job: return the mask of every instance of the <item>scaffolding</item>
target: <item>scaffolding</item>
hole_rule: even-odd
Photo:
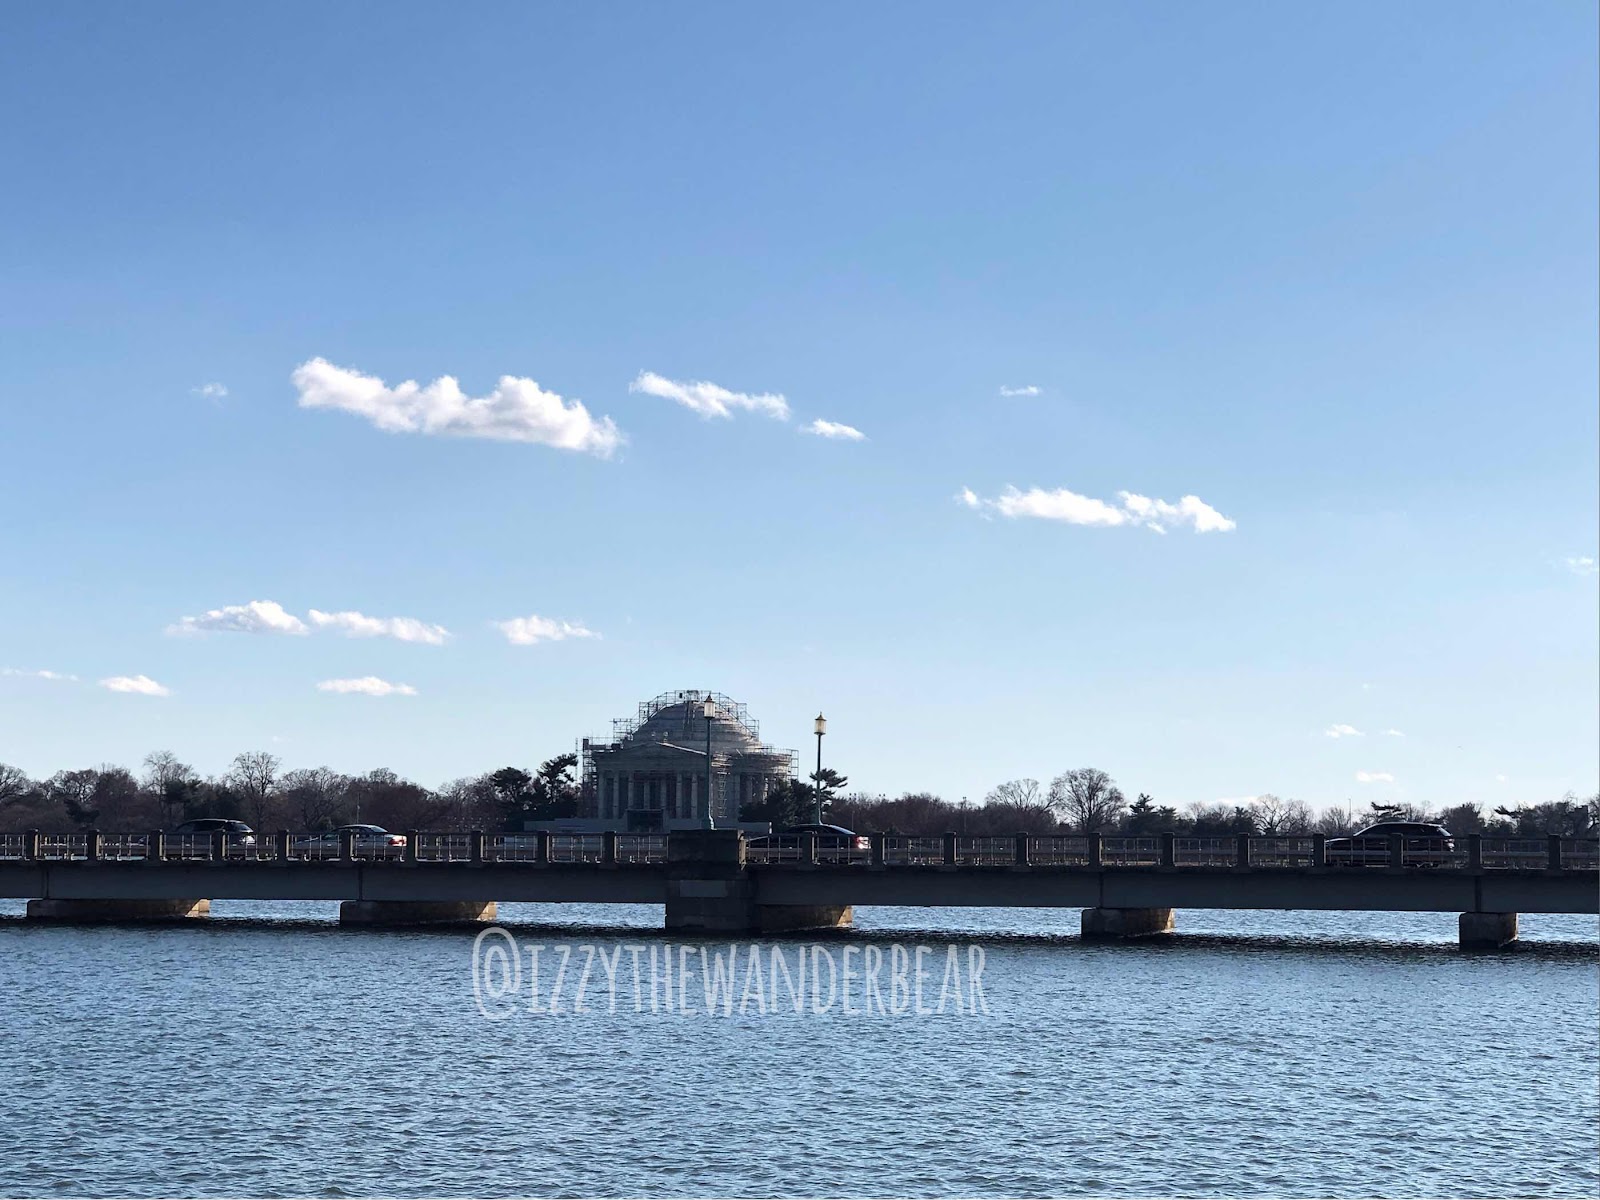
[[[722,693],[696,690],[673,690],[639,703],[636,716],[614,718],[610,733],[579,738],[577,748],[580,758],[582,783],[587,794],[593,794],[596,769],[594,755],[620,749],[632,740],[649,724],[659,736],[677,735],[685,746],[697,747],[705,737],[705,720],[698,707],[708,696],[714,706],[717,720],[733,722],[749,739],[738,751],[741,755],[772,758],[781,762],[780,772],[793,779],[797,771],[797,752],[761,743],[758,723],[750,716],[746,705]],[[682,714],[670,714],[670,710],[681,706]]]

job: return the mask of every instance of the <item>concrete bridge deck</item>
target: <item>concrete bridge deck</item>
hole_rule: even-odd
[[[736,831],[700,831],[670,835],[406,834],[403,845],[375,845],[283,832],[247,843],[236,837],[177,838],[160,834],[90,833],[68,835],[0,834],[0,897],[28,899],[30,916],[62,920],[124,920],[204,915],[212,899],[341,900],[347,922],[402,923],[493,920],[495,902],[663,904],[668,928],[730,931],[847,925],[853,905],[1083,908],[1085,935],[1128,936],[1169,931],[1175,908],[1278,909],[1458,912],[1464,945],[1501,944],[1514,938],[1517,912],[1600,914],[1600,842],[1595,839],[1390,839],[1375,845],[1314,837],[1139,838],[1021,834],[1001,838],[872,836],[868,848],[828,847],[809,836],[748,839]]]

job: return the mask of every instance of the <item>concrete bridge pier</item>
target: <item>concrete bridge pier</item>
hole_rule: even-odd
[[[1468,912],[1460,914],[1458,930],[1459,946],[1463,949],[1498,949],[1518,939],[1518,914],[1514,912]]]
[[[669,839],[665,907],[666,930],[713,932],[770,932],[850,926],[854,918],[852,905],[771,905],[758,902],[755,881],[746,869],[745,842],[739,830],[675,831]]]
[[[26,905],[26,919],[70,923],[112,923],[150,921],[170,921],[209,917],[210,899],[29,899]]]
[[[1175,927],[1174,910],[1170,908],[1149,907],[1145,908],[1112,908],[1097,907],[1084,909],[1081,918],[1081,936],[1085,939],[1112,940],[1172,933]]]
[[[497,901],[375,901],[347,900],[340,903],[339,920],[341,925],[390,926],[456,925],[491,923],[497,919]]]

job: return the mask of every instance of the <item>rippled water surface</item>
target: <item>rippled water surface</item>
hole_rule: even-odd
[[[846,945],[981,949],[988,1015],[674,1014],[622,1010],[484,1019],[474,998],[471,932],[339,930],[333,906],[217,902],[212,919],[174,928],[41,927],[16,919],[20,904],[0,904],[0,1195],[513,1195],[981,1195],[1588,1196],[1600,1191],[1597,1016],[1600,957],[1593,918],[1523,917],[1524,943],[1507,954],[1459,953],[1452,914],[1283,914],[1180,911],[1177,937],[1119,946],[1080,943],[1076,911],[858,909],[856,932],[824,943],[837,957]],[[501,906],[501,920],[526,945],[661,946],[660,909]]]

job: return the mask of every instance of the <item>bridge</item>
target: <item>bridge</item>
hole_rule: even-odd
[[[83,922],[204,917],[212,899],[341,900],[341,923],[397,925],[493,921],[497,902],[660,904],[669,930],[712,932],[779,931],[849,925],[855,905],[1081,908],[1084,937],[1135,937],[1172,931],[1175,908],[1457,912],[1462,947],[1494,947],[1515,940],[1519,912],[1600,914],[1600,839],[1492,837],[1340,839],[1313,836],[1129,837],[1021,833],[1002,837],[870,835],[863,845],[820,845],[815,835],[749,838],[737,830],[585,835],[410,832],[391,841],[284,832],[245,841],[236,834],[0,834],[0,898],[26,899],[30,919]]]

